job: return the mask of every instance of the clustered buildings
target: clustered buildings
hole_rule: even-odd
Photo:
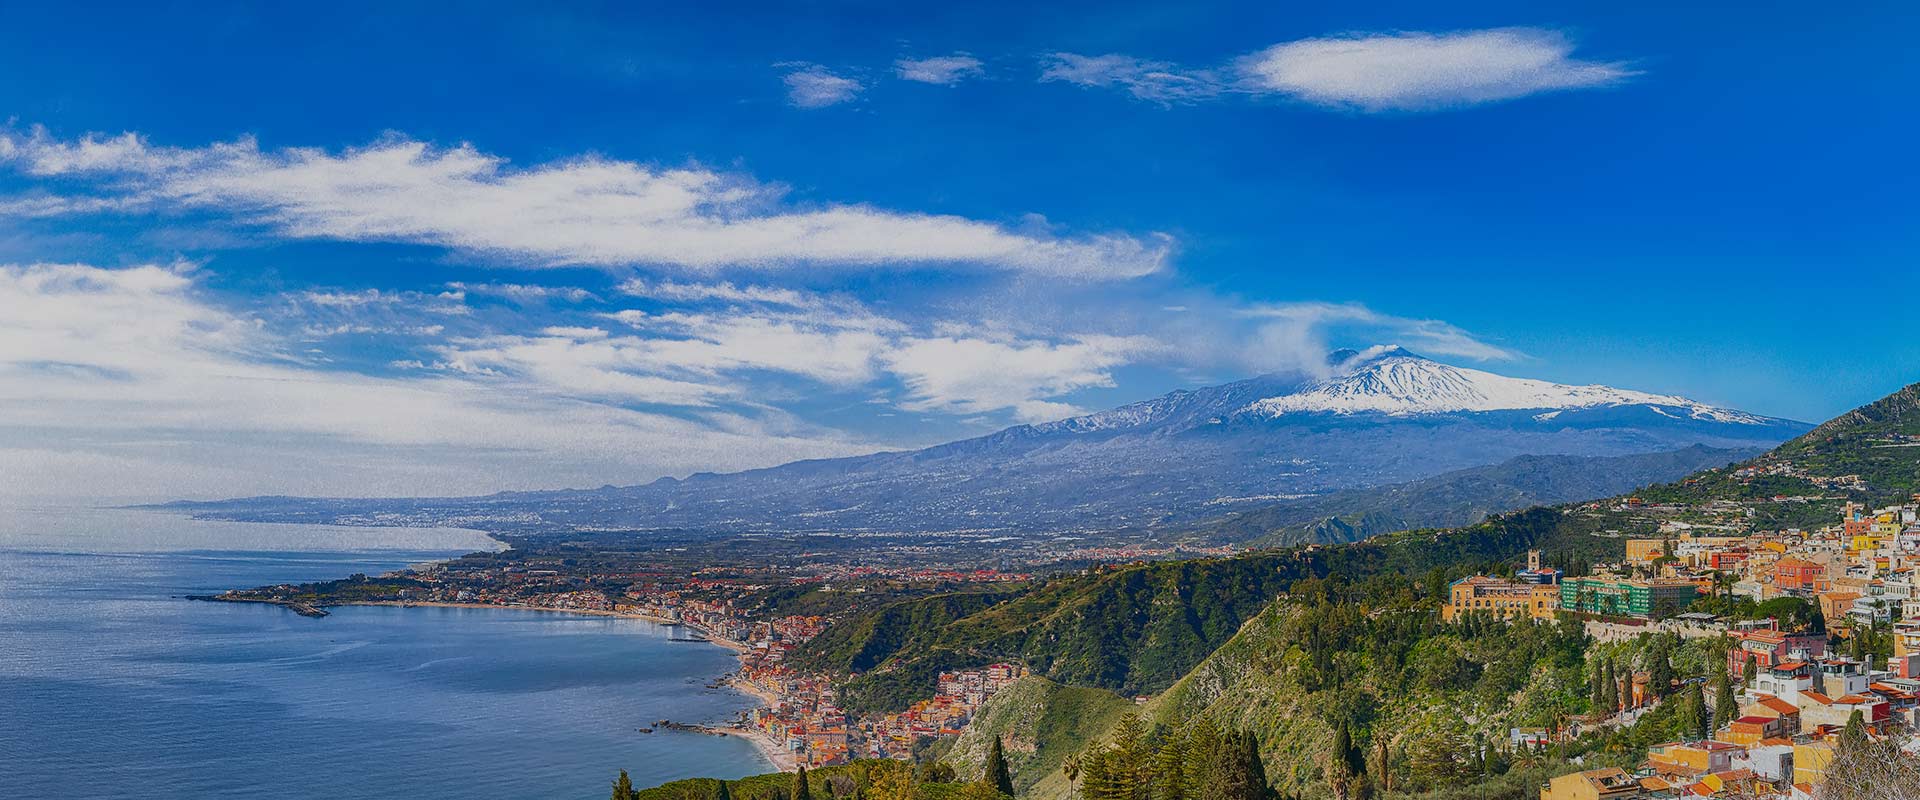
[[[777,663],[761,662],[744,665],[740,679],[769,702],[749,715],[748,724],[795,755],[799,762],[811,766],[835,765],[856,758],[910,758],[915,743],[925,738],[958,737],[981,705],[1026,674],[1023,666],[1003,662],[977,669],[940,673],[936,695],[901,712],[878,715],[851,715],[836,704],[833,687],[824,677],[802,673]]]
[[[1841,732],[1856,717],[1873,738],[1920,729],[1920,593],[1915,590],[1915,569],[1920,566],[1920,503],[1871,510],[1849,503],[1836,524],[1813,531],[1787,530],[1737,535],[1696,535],[1681,525],[1659,538],[1629,539],[1624,562],[1592,576],[1565,578],[1540,568],[1536,555],[1526,570],[1511,578],[1476,576],[1454,582],[1443,614],[1450,619],[1472,612],[1517,619],[1553,619],[1561,610],[1586,615],[1589,632],[1617,639],[1620,632],[1670,631],[1687,637],[1716,636],[1728,639],[1726,671],[1743,683],[1737,711],[1706,740],[1655,744],[1638,770],[1600,769],[1560,776],[1541,788],[1541,800],[1637,800],[1641,798],[1718,797],[1811,800],[1826,780]],[[1817,604],[1829,628],[1790,630],[1772,619],[1727,621],[1686,609],[1703,594],[1765,602],[1786,596]],[[1894,639],[1891,658],[1841,656],[1855,639],[1883,630]],[[1642,671],[1625,677],[1619,699],[1624,712],[1656,702]]]

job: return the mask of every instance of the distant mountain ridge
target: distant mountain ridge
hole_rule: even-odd
[[[1273,502],[1399,484],[1527,456],[1617,456],[1666,452],[1699,445],[1732,449],[1766,448],[1806,431],[1809,426],[1662,395],[1516,379],[1440,364],[1395,347],[1333,353],[1327,377],[1312,379],[1273,375],[1190,390],[1055,422],[1012,427],[992,434],[916,450],[801,462],[725,475],[704,473],[637,486],[502,494],[483,497],[391,500],[267,498],[179,505],[206,516],[249,520],[421,524],[450,522],[513,536],[572,530],[827,531],[909,533],[976,531],[1019,533],[1091,532],[1187,525]]]

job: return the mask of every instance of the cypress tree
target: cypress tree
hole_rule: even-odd
[[[1755,656],[1749,654],[1743,667],[1742,674],[1742,680],[1744,685],[1751,687],[1757,677],[1757,660]]]
[[[1844,751],[1852,751],[1868,741],[1862,712],[1856,709],[1851,714],[1840,736],[1838,749]]]
[[[637,794],[626,770],[620,770],[619,774],[612,787],[611,800],[636,800]]]
[[[1724,668],[1714,667],[1716,695],[1712,728],[1716,730],[1735,719],[1737,712],[1737,702],[1732,691],[1730,681]]]
[[[802,764],[797,766],[793,781],[793,787],[790,793],[791,800],[812,800],[806,767]]]
[[[1335,797],[1339,800],[1345,800],[1350,794],[1356,775],[1350,764],[1350,754],[1353,749],[1350,731],[1346,723],[1336,723],[1334,738],[1324,770],[1326,780]]]
[[[715,789],[709,800],[731,800],[731,795],[726,780],[717,780],[715,783]]]
[[[1689,684],[1683,709],[1687,715],[1682,722],[1690,727],[1696,738],[1703,739],[1708,738],[1712,729],[1711,725],[1712,719],[1704,698],[1704,691],[1698,683]]]
[[[1013,781],[1005,757],[1001,738],[997,735],[991,743],[986,760],[983,781],[998,791],[1010,797],[1014,796]]]

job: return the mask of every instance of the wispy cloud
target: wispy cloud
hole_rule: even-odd
[[[1202,70],[1188,70],[1167,62],[1152,61],[1119,54],[1090,56],[1057,51],[1041,58],[1041,82],[1065,82],[1084,87],[1121,89],[1138,99],[1165,104],[1188,103],[1215,97],[1226,88],[1213,72]]]
[[[1278,96],[1317,106],[1370,112],[1439,110],[1512,99],[1545,92],[1611,86],[1639,74],[1628,62],[1574,59],[1574,43],[1562,33],[1546,29],[1517,27],[1440,33],[1418,32],[1354,33],[1280,43],[1217,68],[1198,69],[1119,54],[1091,56],[1057,52],[1041,58],[1041,81],[1066,81],[1080,86],[1121,89],[1139,99],[1171,105],[1235,94]]]
[[[1295,303],[1257,304],[1241,309],[1237,314],[1257,322],[1252,348],[1269,353],[1294,354],[1292,366],[1309,372],[1326,370],[1325,357],[1335,336],[1347,341],[1402,344],[1426,355],[1442,357],[1462,357],[1482,361],[1519,359],[1522,354],[1489,342],[1457,326],[1441,320],[1403,317],[1380,312],[1358,303],[1301,302]]]
[[[1120,279],[1161,270],[1172,248],[1169,237],[1108,234],[1063,236],[1028,225],[1014,228],[955,216],[896,212],[863,205],[805,206],[787,201],[784,187],[699,167],[666,168],[589,156],[519,170],[466,145],[444,149],[396,136],[372,145],[335,153],[314,149],[263,150],[251,139],[193,149],[153,146],[134,134],[60,141],[37,129],[29,136],[0,133],[0,161],[32,176],[87,182],[116,209],[205,210],[227,213],[292,237],[433,244],[502,258],[528,266],[658,266],[707,272],[730,268],[773,270],[802,266],[897,268],[980,267],[1079,279]],[[104,210],[81,202],[75,213]]]
[[[749,285],[738,286],[731,282],[699,283],[668,281],[653,281],[635,278],[622,283],[619,288],[621,292],[632,296],[679,302],[719,301],[723,302],[748,303],[802,307],[817,305],[819,301],[816,296],[796,290],[777,287]]]
[[[896,75],[904,80],[940,85],[955,85],[967,79],[984,75],[984,64],[978,59],[964,53],[957,53],[953,55],[916,59],[898,59],[894,63]]]
[[[1553,91],[1614,85],[1638,73],[1624,63],[1572,59],[1573,43],[1559,32],[1526,27],[1435,34],[1431,33],[1355,34],[1282,43],[1245,59],[1241,65],[1255,87],[1315,104],[1369,111],[1418,111],[1466,106]]]
[[[836,74],[822,65],[808,63],[786,63],[778,65],[792,69],[782,79],[786,87],[789,103],[796,107],[806,109],[819,109],[847,102],[856,98],[865,88],[861,81]]]

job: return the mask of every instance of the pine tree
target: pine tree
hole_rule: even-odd
[[[793,781],[793,787],[790,793],[790,800],[812,800],[806,767],[802,764],[797,766]]]
[[[1013,781],[1005,757],[1001,738],[996,736],[990,745],[986,760],[983,781],[998,791],[1010,797],[1014,795]]]
[[[612,787],[611,800],[637,800],[637,794],[626,770],[621,770]]]
[[[1151,788],[1151,800],[1187,800],[1187,777],[1184,765],[1188,757],[1186,750],[1186,737],[1176,736],[1166,740],[1155,754],[1153,769],[1153,784]]]

